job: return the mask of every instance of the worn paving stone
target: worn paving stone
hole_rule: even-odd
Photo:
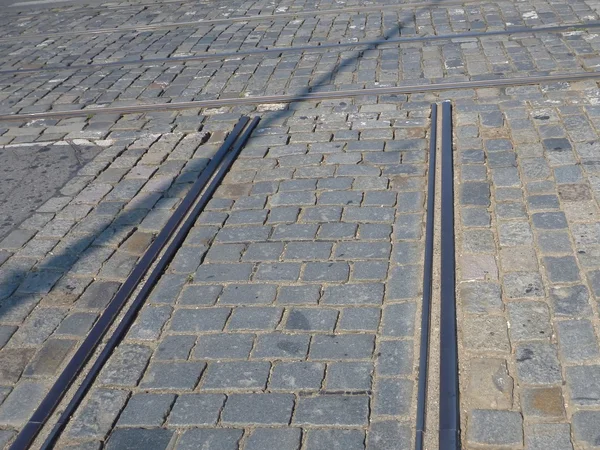
[[[509,374],[505,360],[494,358],[486,358],[484,359],[475,359],[471,360],[467,374],[468,384],[466,394],[470,403],[474,408],[485,409],[511,409],[513,402],[513,394],[514,382],[512,378]]]
[[[306,448],[311,450],[324,449],[336,449],[360,450],[364,449],[364,445],[365,435],[364,431],[360,430],[315,429],[307,432],[306,443]]]
[[[168,419],[168,424],[175,426],[196,426],[215,425],[218,419],[226,398],[224,394],[183,394],[178,397],[170,412]]]
[[[169,448],[170,442],[173,440],[174,430],[156,428],[152,429],[138,428],[124,428],[115,430],[111,435],[107,443],[105,448],[113,450],[126,448],[130,449],[139,450],[151,447],[160,450]]]
[[[521,416],[518,412],[495,410],[474,410],[471,414],[468,423],[468,431],[467,440],[472,444],[477,444],[503,446],[521,446],[523,441],[523,421]]]
[[[325,426],[329,425],[340,426],[363,426],[367,423],[368,411],[368,397],[363,395],[352,396],[338,395],[318,395],[314,397],[304,397],[299,399],[296,408],[293,424]]]
[[[128,393],[125,391],[106,389],[98,389],[91,393],[87,402],[74,417],[69,429],[67,431],[67,435],[73,438],[97,438],[102,439],[107,435],[111,428],[114,421],[127,401]]]
[[[554,448],[558,450],[572,450],[573,446],[571,442],[570,433],[570,428],[569,424],[559,423],[557,424],[534,424],[525,427],[525,444],[528,449],[540,450],[550,448]]]
[[[140,393],[132,396],[120,416],[117,422],[117,426],[132,427],[138,426],[143,427],[159,427],[163,424],[170,409],[175,400],[175,394],[150,394]]]
[[[574,413],[572,421],[573,431],[575,442],[581,442],[587,445],[595,446],[599,442],[600,436],[600,430],[598,430],[597,424],[600,417],[600,411],[588,411],[582,410]]]
[[[297,428],[289,428],[285,429],[277,428],[256,428],[246,440],[245,450],[261,450],[267,448],[276,442],[278,447],[282,450],[299,450],[301,443],[301,429]]]
[[[228,397],[222,414],[221,419],[224,424],[235,425],[250,425],[254,424],[269,425],[286,425],[290,423],[292,412],[294,405],[294,396],[287,394],[262,394],[233,394]]]

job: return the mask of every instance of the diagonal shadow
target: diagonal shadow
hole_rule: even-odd
[[[0,273],[0,311],[0,321],[20,311],[24,311],[22,321],[28,316],[30,311],[39,303],[44,303],[44,294],[27,293],[20,295],[17,290],[30,283],[44,283],[51,288],[49,295],[52,299],[52,292],[60,286],[67,289],[64,295],[68,295],[68,283],[62,282],[69,277],[69,271],[82,256],[90,255],[93,260],[93,253],[99,245],[97,240],[108,227],[116,223],[127,224],[139,224],[144,216],[155,211],[150,204],[149,208],[124,210],[116,214],[111,224],[107,224],[94,228],[91,232],[93,238],[87,237],[78,239],[71,243],[61,252],[43,260],[43,267],[62,267],[61,271],[57,272],[47,271],[31,272],[29,267],[9,269],[9,273]],[[329,89],[329,83],[336,75],[361,59],[366,52],[376,49],[379,45],[375,44],[362,50],[355,50],[353,55],[341,56],[342,60],[335,67],[332,71],[321,75],[297,94],[301,95],[320,90]],[[203,168],[193,167],[187,168],[186,172],[185,168],[174,181],[168,192],[170,197],[181,198],[187,188],[200,173]],[[384,33],[383,39],[388,40],[396,36],[400,36],[403,24],[427,8],[420,8],[413,13],[412,9],[399,21],[398,25],[392,27]],[[260,123],[261,128],[265,128],[290,114],[289,108],[283,110],[266,114],[265,119]],[[260,129],[256,129],[254,136],[260,133]],[[166,198],[164,191],[160,198]],[[85,292],[89,284],[80,292]],[[66,306],[70,307],[75,299]],[[438,4],[443,0],[437,0]],[[200,164],[206,166],[206,162]],[[76,292],[75,297],[80,293]],[[20,377],[20,373],[15,381]]]

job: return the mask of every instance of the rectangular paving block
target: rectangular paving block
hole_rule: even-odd
[[[222,423],[230,425],[286,425],[290,423],[293,407],[294,409],[294,396],[289,394],[279,394],[259,393],[257,394],[233,394],[228,397],[221,417]]]
[[[293,423],[300,425],[308,425],[325,426],[329,425],[340,426],[363,426],[367,424],[369,409],[369,397],[365,395],[348,396],[346,395],[317,395],[313,397],[302,397],[298,399]]]

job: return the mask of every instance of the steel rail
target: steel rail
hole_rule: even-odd
[[[231,156],[228,152],[250,119],[243,116],[188,192],[151,245],[141,258],[95,324],[48,392],[36,410],[17,436],[9,450],[27,450],[60,403],[62,399],[92,356],[127,301],[169,241],[204,189],[209,181],[213,179],[205,194],[214,184],[213,175],[221,163],[229,160]],[[203,195],[171,242],[146,281],[142,288],[90,371],[56,424],[46,442],[53,442],[83,398],[96,376],[131,323],[135,315],[174,254],[173,245],[180,243],[182,230],[187,227],[188,232],[197,217],[191,215],[198,211],[198,205],[208,202]]]
[[[454,183],[452,129],[452,110],[450,101],[442,102],[441,167],[441,226],[440,235],[441,243],[440,294],[440,362],[439,403],[439,450],[456,450],[460,448],[460,426],[458,364],[457,329],[456,316],[455,273],[456,269],[455,254],[454,209]]]
[[[138,66],[154,64],[169,64],[211,60],[218,60],[252,55],[275,54],[293,53],[316,50],[355,47],[376,47],[387,44],[396,44],[472,38],[522,34],[549,33],[559,33],[575,29],[600,28],[600,21],[591,21],[583,24],[568,24],[556,26],[536,27],[519,27],[514,29],[434,35],[372,40],[352,42],[322,43],[311,45],[292,47],[279,47],[238,51],[234,52],[211,53],[177,57],[153,58],[134,60],[113,61],[102,63],[97,63],[62,66],[44,66],[33,68],[0,70],[0,75],[8,74],[35,73],[50,71],[84,70],[98,68],[129,66]]]
[[[124,33],[133,31],[140,32],[187,27],[217,24],[242,22],[263,21],[294,18],[299,17],[310,17],[346,13],[375,12],[390,9],[401,11],[403,9],[430,8],[475,3],[481,3],[481,0],[450,0],[446,2],[439,2],[431,1],[419,3],[412,3],[389,5],[377,5],[320,10],[301,11],[290,13],[267,15],[259,15],[214,19],[145,25],[138,25],[110,28],[100,28],[85,30],[76,30],[61,32],[26,34],[0,38],[0,43],[20,42],[24,40],[30,40],[56,38],[67,36],[90,35],[95,35],[117,33]]]
[[[290,103],[302,101],[313,101],[373,95],[409,94],[429,92],[440,92],[452,90],[504,87],[543,84],[559,82],[575,82],[585,80],[592,80],[600,78],[600,72],[580,72],[571,74],[565,73],[561,74],[506,78],[497,79],[411,85],[334,91],[314,92],[303,94],[260,96],[179,102],[146,104],[128,106],[102,107],[89,107],[79,110],[0,115],[0,121],[27,121],[40,119],[59,118],[84,117],[93,114],[122,114],[148,112],[160,110],[177,110],[274,103]]]
[[[421,330],[419,354],[418,383],[415,444],[415,450],[422,450],[425,430],[427,395],[428,373],[429,343],[433,274],[434,235],[435,201],[436,158],[437,140],[437,104],[431,104],[431,126],[429,156],[426,221],[423,284],[421,315]]]

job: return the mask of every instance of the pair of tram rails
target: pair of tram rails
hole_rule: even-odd
[[[96,377],[132,324],[146,299],[183,242],[198,216],[209,201],[259,122],[258,116],[252,119],[243,116],[201,174],[109,304],[12,444],[11,450],[25,450],[31,445],[93,356],[126,304],[125,313],[51,430],[42,446],[44,450],[54,447],[64,428],[92,385]],[[454,199],[452,132],[452,111],[450,102],[446,101],[441,104],[441,152],[440,267],[440,318],[439,447],[443,450],[460,449],[460,425],[455,287]],[[454,90],[547,84],[599,79],[600,72],[580,72],[569,74],[543,74],[536,76],[321,92],[309,92],[298,95],[280,95],[165,103],[67,111],[0,115],[0,121],[26,121],[38,119],[79,117],[97,113],[138,113],[160,110],[174,110],[271,103],[287,103],[375,95],[394,95]],[[328,43],[303,47],[260,49],[189,56],[66,66],[47,66],[38,68],[2,70],[0,74],[85,69],[99,67],[197,61],[258,54],[283,54],[289,52],[318,51],[334,48],[347,47],[366,50],[387,44],[519,34],[558,33],[576,29],[600,27],[600,21],[578,24],[481,32],[470,32],[447,35],[412,37],[345,43]],[[431,122],[422,306],[415,446],[417,450],[422,450],[425,432],[430,328],[434,255],[434,229],[438,107],[434,103],[431,110]],[[96,33],[120,32],[126,30],[162,29],[228,21],[271,20],[277,18],[321,15],[343,12],[362,12],[397,9],[399,5],[342,8],[338,10],[308,11],[267,16],[257,16],[109,29],[99,29]],[[463,4],[470,0],[451,1],[429,5]],[[27,35],[0,39],[0,43],[10,40],[23,40]],[[74,31],[59,34],[63,36],[89,32]],[[141,283],[141,287],[133,300],[127,303]],[[400,6],[409,7],[418,5],[406,4]]]

